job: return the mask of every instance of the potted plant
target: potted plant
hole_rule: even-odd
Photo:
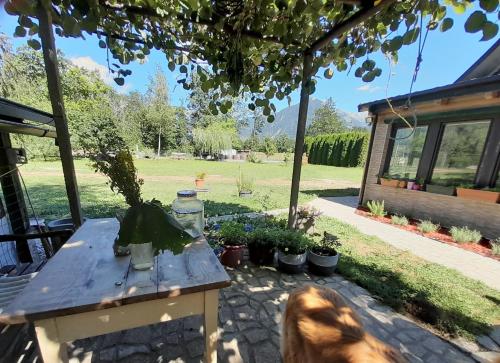
[[[278,236],[278,266],[281,271],[292,274],[301,272],[305,264],[307,256],[307,250],[310,243],[309,239],[303,234],[295,230],[281,230]]]
[[[236,181],[239,197],[247,198],[251,197],[254,189],[254,184],[253,179],[243,174],[242,173],[240,169],[240,173],[239,176]]]
[[[226,266],[235,268],[240,265],[243,260],[244,254],[244,250],[248,236],[244,229],[242,224],[232,221],[227,221],[222,224],[220,228],[219,235],[220,242],[222,243],[223,249],[220,257],[221,263]]]
[[[425,179],[423,178],[418,178],[414,184],[413,186],[413,190],[418,190],[422,191],[425,190]]]
[[[411,190],[415,190],[414,188],[416,184],[416,183],[415,179],[408,179],[406,189]]]
[[[296,228],[306,233],[310,234],[314,233],[316,218],[320,216],[321,212],[317,209],[313,207],[309,206],[302,206],[298,208],[297,217],[297,221]]]
[[[396,188],[406,188],[406,181],[398,179],[396,175],[394,179],[390,174],[386,173],[381,177],[380,178],[380,184],[383,186],[391,187]]]
[[[334,272],[338,263],[339,258],[339,254],[336,249],[341,246],[341,245],[336,236],[328,233],[325,230],[323,237],[318,245],[313,246],[308,252],[307,259],[309,269],[313,274],[324,276],[331,276]]]
[[[250,233],[248,239],[247,244],[249,255],[250,261],[257,265],[272,265],[274,260],[274,254],[276,245],[277,235],[280,231],[275,228],[257,228],[252,232]]]
[[[120,222],[120,227],[117,238],[113,247],[117,256],[121,256],[130,253],[132,266],[136,269],[147,269],[152,267],[154,263],[154,255],[166,249],[170,250],[175,254],[181,253],[185,245],[192,241],[192,238],[162,206],[158,200],[143,201],[141,194],[141,187],[143,180],[137,177],[137,170],[134,165],[132,156],[129,150],[125,148],[113,154],[107,153],[91,154],[90,158],[95,169],[108,176],[110,188],[115,192],[122,194],[130,207],[122,218],[118,218]]]
[[[204,184],[206,176],[206,173],[204,172],[200,172],[196,174],[195,184],[196,188],[201,189],[203,189],[204,188]]]
[[[500,188],[482,188],[484,189],[475,188],[475,186],[470,184],[462,185],[456,188],[457,197],[465,199],[480,201],[491,203],[496,203],[500,202]]]

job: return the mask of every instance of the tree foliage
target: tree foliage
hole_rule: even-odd
[[[332,134],[336,133],[345,132],[347,128],[342,117],[338,113],[334,102],[332,98],[329,98],[324,104],[315,111],[313,119],[311,125],[307,128],[306,133],[307,136],[316,136],[324,134]]]
[[[334,72],[355,68],[355,75],[368,82],[381,75],[381,71],[369,54],[380,51],[397,59],[397,53],[402,46],[414,43],[424,31],[439,29],[445,32],[453,26],[453,22],[446,14],[453,8],[460,13],[473,6],[473,0],[434,0],[396,1],[382,7],[379,13],[320,47],[312,47],[320,39],[359,11],[360,7],[337,1],[270,0],[226,1],[191,0],[185,1],[130,0],[125,3],[102,1],[49,0],[41,2],[50,12],[54,21],[56,34],[66,37],[79,37],[85,34],[98,34],[100,47],[108,48],[113,58],[117,60],[112,67],[116,82],[121,85],[130,71],[122,67],[135,60],[145,59],[154,47],[165,53],[170,71],[178,69],[183,76],[177,81],[187,90],[192,88],[192,73],[198,72],[201,90],[210,93],[209,109],[213,114],[229,112],[232,105],[227,96],[233,97],[243,93],[251,93],[251,98],[248,107],[252,110],[260,106],[269,123],[274,120],[275,105],[270,100],[286,98],[301,85],[303,53],[309,53],[313,56],[312,81],[305,85],[310,94],[315,90],[316,75],[320,68],[324,68],[323,76],[331,78]],[[36,2],[10,0],[4,5],[7,13],[19,16],[19,25],[15,31],[15,36],[28,38],[28,45],[39,50],[40,44],[34,37],[38,31]],[[499,0],[480,0],[478,9],[469,16],[465,24],[466,32],[483,32],[482,40],[492,39],[497,33],[496,15]]]

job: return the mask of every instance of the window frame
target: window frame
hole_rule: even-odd
[[[398,129],[408,129],[409,127],[405,124],[393,124],[391,129],[389,143],[383,167],[383,172],[381,175],[388,173],[391,161],[393,154],[395,143],[395,139]],[[422,148],[422,154],[424,154],[424,150],[426,146],[429,135],[430,126],[428,122],[424,123],[417,124],[417,127],[427,126],[427,130],[425,139],[424,144]],[[422,156],[420,157],[419,164],[417,167],[417,171],[415,179],[418,179],[418,172],[420,168],[422,161]],[[401,180],[406,180],[402,176]],[[391,177],[395,180],[397,178]]]
[[[496,107],[491,108],[471,110],[461,110],[450,112],[425,115],[419,116],[417,126],[428,126],[427,133],[417,171],[416,179],[423,179],[426,184],[430,183],[437,158],[440,149],[445,128],[447,124],[481,121],[489,121],[490,123],[483,148],[474,179],[474,184],[478,187],[493,187],[500,179],[498,172],[500,169],[500,108]],[[408,128],[408,126],[400,121],[392,119],[387,119],[383,121],[390,126],[390,134],[392,138],[389,141],[386,152],[381,175],[388,172],[395,142],[394,138],[399,128]]]

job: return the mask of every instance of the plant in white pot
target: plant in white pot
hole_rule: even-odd
[[[129,207],[124,216],[118,218],[120,222],[120,229],[114,245],[115,255],[120,256],[130,253],[132,265],[135,269],[147,269],[152,267],[154,262],[154,255],[164,250],[169,250],[176,254],[182,253],[184,246],[192,241],[192,238],[174,218],[165,211],[160,202],[156,200],[148,201],[143,201],[141,194],[141,187],[143,180],[138,177],[131,153],[125,148],[115,153],[103,153],[91,155],[91,159],[96,170],[108,176],[110,188],[114,191],[123,195]]]
[[[307,258],[309,270],[316,275],[331,276],[334,272],[338,263],[340,254],[336,249],[341,246],[341,244],[336,236],[328,233],[325,230],[323,237],[319,243],[311,248],[308,252]]]
[[[278,258],[278,266],[281,271],[293,274],[302,272],[306,261],[308,247],[311,243],[310,239],[300,232],[295,230],[282,230],[281,233],[277,234]]]

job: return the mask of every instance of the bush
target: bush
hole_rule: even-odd
[[[247,243],[248,235],[244,230],[244,226],[240,223],[232,221],[224,222],[220,227],[219,236],[221,242],[225,245],[231,246],[244,245]]]
[[[497,239],[490,241],[492,252],[495,255],[500,255],[500,237],[497,238]]]
[[[394,215],[391,219],[391,223],[395,225],[406,226],[409,224],[408,218],[404,216],[398,215]]]
[[[279,250],[286,254],[293,254],[298,255],[306,252],[306,251],[312,244],[311,240],[303,234],[295,230],[281,230],[276,234],[277,244]]]
[[[250,152],[247,156],[246,160],[249,162],[254,163],[262,163],[262,160],[258,158],[256,154],[254,152]]]
[[[368,139],[368,133],[364,132],[356,131],[354,132],[348,132],[329,135],[324,135],[313,137],[307,137],[305,140],[305,150],[308,156],[308,162],[311,164],[316,164],[346,167],[355,167],[364,165],[366,158]]]
[[[282,231],[276,228],[259,227],[249,234],[247,245],[251,245],[260,246],[264,247],[269,248],[275,247],[277,244],[279,232]]]
[[[458,243],[477,243],[481,240],[482,236],[480,232],[476,230],[472,230],[467,227],[458,227],[454,226],[450,229],[450,233],[451,235],[453,240]]]
[[[422,220],[418,225],[418,230],[423,233],[429,233],[436,232],[439,230],[440,226],[439,224],[435,224],[431,222],[433,221],[427,220]]]
[[[372,216],[381,217],[385,216],[386,212],[385,211],[385,203],[382,199],[382,201],[369,201],[367,202],[367,206]]]

